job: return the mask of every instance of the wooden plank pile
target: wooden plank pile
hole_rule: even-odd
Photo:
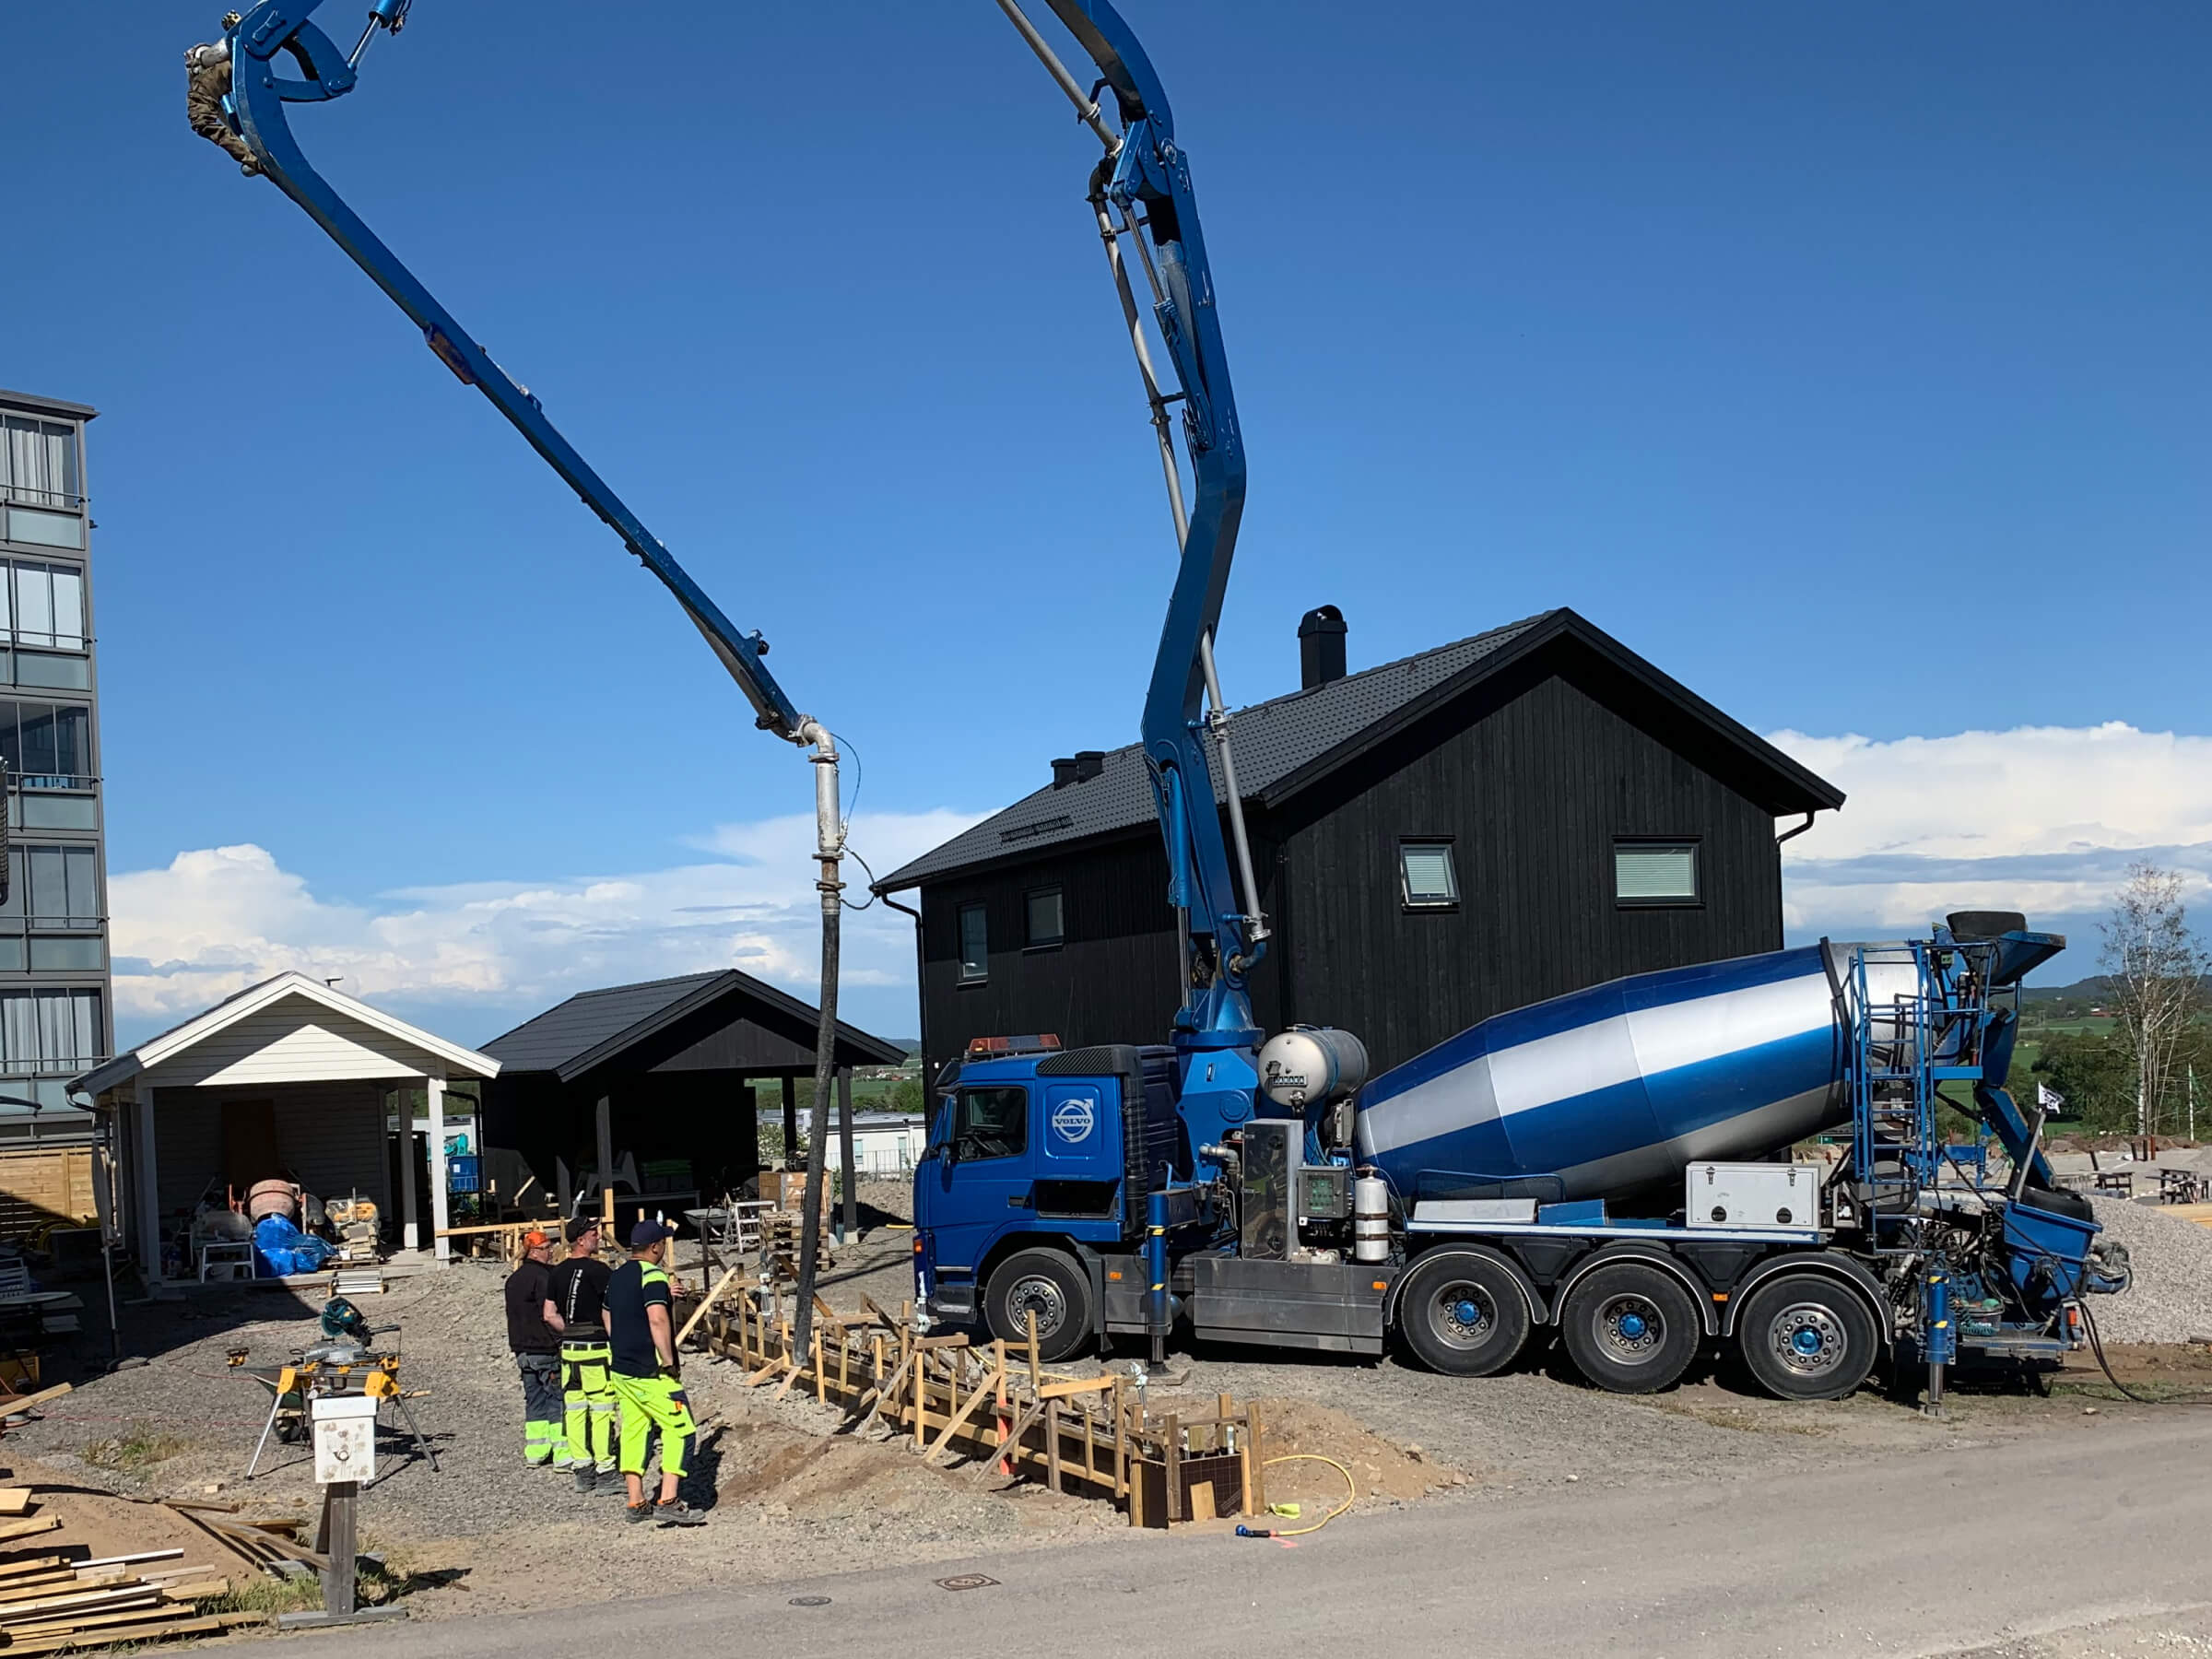
[[[171,1499],[164,1505],[229,1550],[240,1555],[272,1576],[287,1577],[307,1570],[319,1573],[330,1566],[329,1558],[301,1544],[297,1535],[306,1523],[296,1517],[241,1518],[237,1504]]]
[[[1220,1394],[1212,1416],[1153,1413],[1132,1378],[1118,1374],[1081,1377],[1047,1371],[1038,1363],[1033,1320],[1028,1342],[973,1344],[965,1334],[921,1335],[864,1297],[867,1318],[848,1321],[818,1300],[808,1353],[794,1355],[791,1317],[779,1288],[765,1308],[746,1298],[704,1311],[706,1348],[746,1368],[748,1385],[778,1384],[778,1396],[800,1386],[848,1414],[848,1423],[886,1422],[928,1462],[950,1455],[997,1465],[1003,1474],[1041,1479],[1052,1490],[1092,1497],[1126,1509],[1133,1525],[1158,1527],[1238,1514],[1253,1517],[1265,1509],[1259,1414]]]
[[[178,1547],[91,1559],[76,1559],[72,1549],[9,1547],[62,1529],[59,1517],[27,1517],[0,1524],[0,1648],[11,1653],[41,1653],[219,1633],[233,1627],[267,1622],[262,1612],[206,1612],[201,1604],[229,1596],[231,1582],[206,1567],[185,1563]],[[0,1511],[35,1507],[25,1487],[0,1491]]]

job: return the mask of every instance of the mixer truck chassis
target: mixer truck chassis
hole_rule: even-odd
[[[2020,976],[2064,946],[2013,915],[1955,915],[1927,941],[1819,946],[1630,978],[1492,1018],[1371,1082],[1355,1039],[1303,1029],[1204,1061],[1201,1091],[1179,1049],[1112,1045],[1062,1053],[1042,1040],[994,1040],[938,1080],[942,1106],[915,1180],[917,1306],[925,1321],[979,1324],[1012,1342],[1035,1326],[1043,1360],[1065,1360],[1095,1342],[1163,1355],[1170,1337],[1379,1356],[1393,1345],[1428,1369],[1474,1379],[1508,1368],[1550,1331],[1590,1382],[1628,1394],[1668,1388],[1706,1351],[1735,1358],[1764,1391],[1791,1400],[1842,1397],[1887,1360],[1900,1381],[1924,1365],[1931,1406],[1960,1358],[2052,1363],[2086,1342],[2081,1298],[2126,1288],[2128,1264],[2078,1195],[2057,1189],[2039,1147],[2046,1111],[2024,1113],[2006,1092]],[[2011,1173],[1992,1183],[1981,1160],[1954,1159],[1936,1126],[1940,1089],[2003,1143]],[[1789,1148],[1820,1135],[1823,1156],[1795,1162]]]

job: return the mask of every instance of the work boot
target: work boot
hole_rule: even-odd
[[[663,1526],[695,1527],[706,1524],[706,1516],[688,1504],[681,1497],[656,1503],[653,1507],[656,1520]]]
[[[625,1517],[629,1524],[641,1524],[653,1519],[656,1506],[650,1499],[626,1505]]]
[[[591,1494],[596,1490],[599,1483],[599,1477],[589,1461],[571,1465],[576,1490],[581,1494]]]

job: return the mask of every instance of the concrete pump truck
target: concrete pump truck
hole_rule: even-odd
[[[2125,1289],[2129,1265],[2078,1195],[2058,1189],[2039,1147],[2048,1113],[2024,1112],[2006,1090],[2023,976],[2065,947],[2010,912],[1956,913],[1924,940],[1819,945],[1623,979],[1489,1018],[1375,1078],[1354,1035],[1328,1028],[1256,1029],[1247,981],[1267,948],[1213,644],[1245,496],[1245,456],[1188,159],[1151,61],[1108,0],[1044,0],[1099,70],[1088,91],[1014,0],[997,1],[1103,149],[1086,190],[1156,431],[1180,559],[1141,723],[1181,944],[1182,1002],[1167,1038],[1073,1050],[1013,1038],[982,1041],[935,1079],[932,1136],[914,1177],[916,1305],[927,1321],[981,1322],[1011,1339],[1035,1325],[1047,1359],[1127,1336],[1159,1357],[1179,1327],[1205,1339],[1376,1354],[1394,1337],[1435,1370],[1476,1377],[1507,1367],[1548,1326],[1591,1381],[1621,1393],[1668,1387],[1709,1343],[1732,1347],[1771,1392],[1802,1399],[1848,1394],[1881,1359],[1925,1364],[1932,1406],[1961,1354],[2047,1362],[2094,1335],[2087,1296]],[[769,676],[759,635],[740,633],[506,375],[305,161],[283,110],[349,92],[370,42],[404,24],[412,0],[372,0],[360,41],[346,53],[310,20],[323,0],[262,0],[192,55],[194,127],[295,199],[417,324],[440,360],[486,394],[680,602],[774,735],[815,749],[826,908],[841,851],[832,740]],[[2001,1185],[1953,1166],[1936,1115],[1947,1082],[2003,1145],[2012,1171]],[[1845,1143],[1833,1169],[1780,1160],[1794,1142],[1833,1129]]]

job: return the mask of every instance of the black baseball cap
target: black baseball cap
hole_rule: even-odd
[[[572,1243],[579,1241],[587,1234],[600,1229],[602,1224],[598,1217],[580,1216],[571,1220],[566,1226],[566,1239]]]
[[[656,1220],[643,1219],[631,1230],[629,1239],[629,1249],[636,1250],[646,1249],[657,1241],[675,1237],[675,1230]]]

